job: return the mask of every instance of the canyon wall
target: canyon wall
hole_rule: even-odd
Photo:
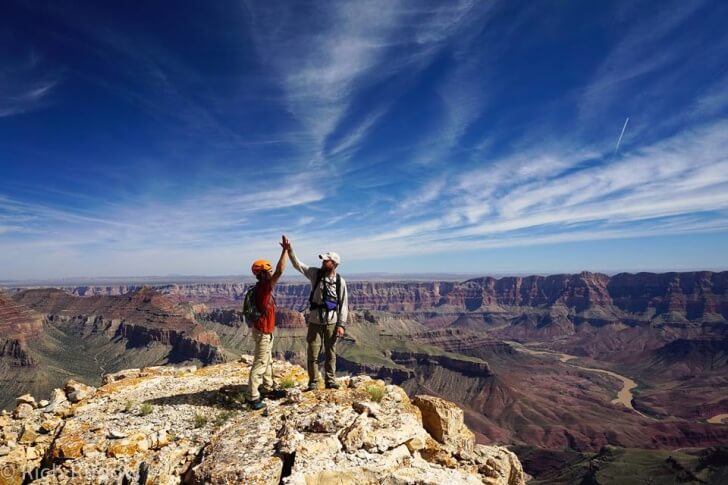
[[[575,314],[596,312],[591,318],[609,321],[631,318],[641,320],[650,320],[660,316],[674,320],[694,320],[706,318],[722,322],[728,321],[728,272],[704,272],[622,274],[612,276],[596,273],[563,274],[559,275],[496,278],[486,277],[460,282],[378,282],[356,281],[348,282],[350,307],[361,310],[377,310],[393,312],[424,311],[436,309],[456,312],[477,311],[495,313],[507,312],[513,307],[548,308],[564,308]],[[177,301],[207,302],[221,306],[241,304],[247,285],[243,283],[163,285],[155,289]],[[299,310],[307,308],[310,284],[281,284],[275,289],[278,307]],[[120,286],[116,287],[77,287],[68,289],[77,296],[122,295],[137,287]]]

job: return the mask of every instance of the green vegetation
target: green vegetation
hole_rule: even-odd
[[[372,401],[376,402],[380,402],[386,394],[386,387],[379,385],[369,385],[366,389]]]
[[[214,423],[213,423],[215,427],[219,427],[223,425],[230,419],[236,415],[236,411],[229,410],[221,413],[216,416]]]
[[[237,404],[245,404],[246,400],[245,392],[244,391],[240,391],[232,396],[232,400]]]
[[[130,413],[135,404],[134,402],[130,400],[126,400],[124,404],[124,406],[123,411],[126,413]]]
[[[152,405],[148,403],[144,403],[140,406],[139,410],[141,415],[144,416],[148,415],[152,413],[154,409]]]
[[[205,415],[197,413],[194,417],[193,420],[194,424],[194,428],[200,428],[206,425],[208,421],[208,419]]]
[[[282,378],[278,386],[282,389],[290,389],[294,387],[296,387],[296,381],[292,378],[287,376],[287,377]]]

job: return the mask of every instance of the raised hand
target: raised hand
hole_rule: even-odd
[[[280,244],[283,249],[287,251],[291,249],[291,247],[292,247],[289,239],[284,235],[282,235],[282,240]]]

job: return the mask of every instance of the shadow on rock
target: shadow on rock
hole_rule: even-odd
[[[248,385],[225,385],[216,390],[208,390],[186,394],[180,394],[153,399],[144,402],[154,405],[168,405],[170,406],[188,404],[189,405],[201,405],[212,406],[234,410],[240,409],[245,406],[245,395]]]

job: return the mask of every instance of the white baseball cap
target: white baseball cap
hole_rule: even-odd
[[[322,254],[319,254],[319,258],[324,261],[329,260],[330,260],[339,265],[341,261],[339,254],[335,252],[330,251]]]

